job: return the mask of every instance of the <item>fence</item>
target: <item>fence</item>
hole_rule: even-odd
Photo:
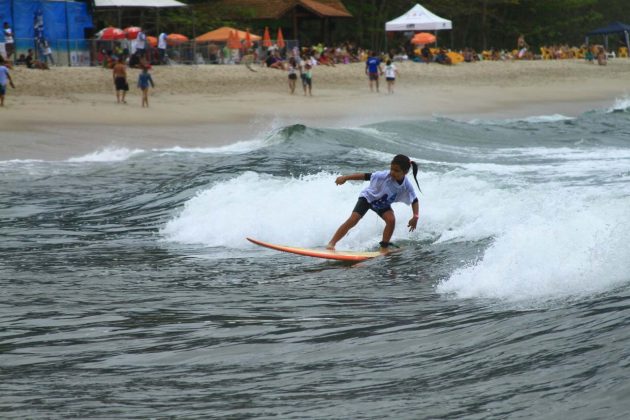
[[[113,59],[119,57],[130,57],[134,55],[130,43],[125,40],[97,40],[77,39],[57,40],[49,43],[49,49],[42,45],[34,38],[21,38],[16,40],[16,47],[15,56],[11,58],[15,61],[19,59],[21,55],[27,56],[29,50],[32,50],[33,58],[51,65],[60,66],[103,66]],[[155,64],[238,64],[245,61],[250,62],[259,62],[264,60],[266,52],[263,47],[256,45],[247,53],[248,57],[244,61],[245,49],[229,49],[225,43],[213,43],[188,41],[168,46],[166,50],[166,57],[161,59],[159,50],[155,47],[148,47],[142,56],[146,61]],[[297,41],[286,40],[286,51],[290,51],[299,45]]]

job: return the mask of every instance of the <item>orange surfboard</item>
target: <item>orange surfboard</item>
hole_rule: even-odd
[[[320,249],[314,249],[293,247],[273,244],[246,237],[247,240],[257,245],[283,252],[312,257],[342,261],[357,262],[364,261],[384,254],[378,251],[366,252],[343,251]]]

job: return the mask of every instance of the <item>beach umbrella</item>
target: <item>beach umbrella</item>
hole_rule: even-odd
[[[186,42],[190,39],[184,35],[175,33],[173,34],[169,34],[166,39],[168,45],[176,45],[181,43]]]
[[[248,29],[246,33],[244,45],[246,49],[248,49],[252,47],[252,44],[251,35],[249,31]]]
[[[125,38],[125,34],[123,30],[115,27],[108,27],[103,29],[96,34],[97,39],[104,40],[119,40]]]
[[[411,43],[416,44],[430,44],[435,42],[437,38],[433,35],[429,33],[423,32],[419,33],[418,33],[412,38]]]
[[[285,47],[285,43],[282,31],[282,30],[279,26],[277,36],[277,44],[279,48],[283,48]]]
[[[140,27],[132,26],[133,27],[128,27],[124,29],[124,32],[127,39],[131,40],[136,39],[138,35],[142,30]]]
[[[264,47],[268,47],[272,46],[272,42],[270,36],[268,27],[265,27],[264,33],[263,36],[263,45]]]
[[[234,28],[228,27],[221,27],[221,28],[208,32],[195,38],[196,42],[216,42],[227,43],[233,31],[237,34],[238,38],[242,40],[246,38],[247,32],[238,30]],[[261,37],[250,32],[250,38],[252,42],[261,40]]]
[[[147,36],[146,39],[149,45],[154,48],[157,47],[158,43],[158,41],[157,37],[151,36]]]
[[[227,44],[228,48],[233,49],[239,49],[241,48],[241,44],[238,36],[236,32],[232,32],[230,37],[228,40]]]

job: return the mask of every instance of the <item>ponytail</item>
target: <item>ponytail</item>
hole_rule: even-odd
[[[418,186],[419,191],[422,193],[422,191],[419,185],[417,178],[418,168],[418,164],[417,166],[416,162],[410,160],[411,165],[413,169],[413,176],[417,186]]]

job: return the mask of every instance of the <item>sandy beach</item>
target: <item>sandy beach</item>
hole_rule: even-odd
[[[630,59],[614,59],[604,67],[577,60],[462,63],[451,67],[413,63],[397,63],[400,74],[393,95],[388,95],[383,79],[380,93],[370,93],[362,63],[315,68],[312,97],[304,97],[299,85],[295,95],[288,95],[287,74],[279,70],[256,67],[251,71],[244,66],[178,66],[156,67],[151,71],[157,87],[151,92],[149,109],[141,109],[139,92],[135,85],[139,70],[129,69],[130,90],[127,105],[116,104],[110,70],[99,68],[54,68],[49,71],[15,68],[11,72],[17,89],[9,89],[5,108],[0,110],[0,159],[61,159],[91,152],[107,146],[138,148],[173,146],[192,147],[211,147],[252,139],[264,132],[286,125],[299,123],[314,126],[351,126],[401,118],[430,118],[434,116],[457,118],[499,118],[557,114],[572,116],[588,110],[612,106],[615,100],[629,95]]]

